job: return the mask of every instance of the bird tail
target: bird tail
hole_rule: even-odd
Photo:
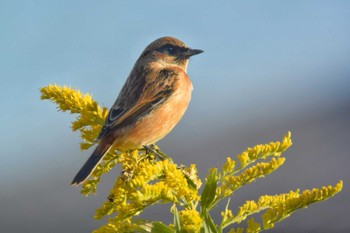
[[[97,166],[104,156],[108,151],[110,149],[111,145],[106,143],[101,142],[97,147],[89,158],[83,166],[76,175],[71,183],[71,185],[78,185],[82,183],[87,179]]]

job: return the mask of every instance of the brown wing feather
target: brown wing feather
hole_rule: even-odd
[[[171,96],[174,90],[174,85],[176,81],[178,73],[174,70],[168,69],[156,70],[143,67],[139,69],[136,68],[130,75],[119,95],[116,101],[110,110],[105,122],[105,124],[97,140],[99,140],[105,136],[112,128],[124,126],[133,122],[146,113],[151,111],[158,106],[158,104],[164,101]]]

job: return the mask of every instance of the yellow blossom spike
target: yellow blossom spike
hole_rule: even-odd
[[[118,233],[135,232],[135,229],[137,229],[137,227],[133,222],[132,224],[131,218],[129,218],[124,220],[114,219],[109,219],[107,224],[93,231],[93,233]]]
[[[258,201],[246,201],[246,203],[238,208],[236,215],[233,215],[231,211],[227,210],[222,213],[223,218],[222,223],[222,229],[232,224],[241,222],[251,215],[258,213],[262,211],[267,210],[262,216],[263,227],[262,225],[260,230],[272,228],[276,222],[278,222],[289,216],[295,211],[301,208],[304,208],[313,203],[323,201],[333,196],[342,190],[342,181],[339,181],[334,187],[330,186],[326,186],[319,189],[305,190],[300,194],[299,190],[294,191],[290,191],[289,193],[271,196],[267,195],[261,196]]]
[[[124,219],[137,214],[143,209],[157,202],[169,202],[178,203],[181,199],[186,200],[184,204],[194,201],[199,199],[198,190],[191,188],[188,184],[184,174],[181,169],[178,169],[176,165],[167,160],[160,161],[156,161],[145,158],[138,160],[137,153],[132,156],[125,156],[125,154],[121,154],[118,160],[123,163],[122,167],[126,169],[123,173],[127,173],[131,175],[125,178],[122,176],[118,177],[114,187],[111,191],[110,196],[110,200],[105,203],[96,213],[96,218],[100,218],[108,214],[116,212],[117,213],[116,218],[120,219]],[[192,176],[197,179],[196,175],[192,171]]]
[[[238,173],[247,167],[255,162],[260,159],[266,159],[272,157],[278,157],[287,149],[292,145],[291,134],[289,131],[282,139],[281,142],[271,142],[267,144],[263,145],[257,145],[253,147],[248,149],[237,156],[239,163],[239,167],[236,166],[237,162],[229,157],[227,157],[226,161],[222,167],[222,171],[218,173],[219,179],[221,182],[235,174]],[[221,192],[223,190],[218,189],[218,192]]]
[[[80,113],[83,111],[101,111],[101,110],[96,101],[95,102],[89,94],[83,94],[78,90],[65,86],[59,86],[55,84],[53,85],[49,85],[45,87],[40,88],[41,96],[40,95],[41,100],[49,100],[57,104],[58,104],[58,109],[64,111],[69,111],[72,113]]]
[[[179,212],[181,227],[182,232],[191,233],[198,233],[202,223],[202,219],[200,217],[199,212],[198,212],[194,210],[183,210]]]
[[[289,131],[282,139],[282,143],[280,142],[271,142],[268,144],[263,145],[261,144],[248,149],[242,153],[237,156],[238,160],[240,161],[240,165],[239,169],[241,169],[247,166],[258,159],[265,159],[268,157],[274,156],[278,156],[292,145],[291,134]]]
[[[259,223],[255,222],[254,218],[252,218],[248,220],[247,223],[248,226],[246,230],[247,233],[256,233],[261,231],[261,228]]]
[[[262,215],[263,225],[264,229],[268,229],[273,227],[275,223],[280,221],[289,216],[293,212],[299,209],[304,208],[313,203],[322,201],[326,200],[331,197],[338,193],[342,190],[343,181],[339,181],[334,187],[330,186],[325,186],[320,189],[315,188],[311,190],[306,190],[299,194],[299,192],[291,192],[281,198],[281,195],[276,196],[276,200],[272,200],[272,208],[268,210]]]
[[[284,162],[286,158],[272,158],[269,162],[265,163],[259,163],[247,169],[243,170],[243,172],[238,175],[234,176],[225,176],[222,182],[222,185],[217,188],[217,192],[213,206],[219,201],[225,197],[232,195],[233,192],[245,185],[255,180],[271,173],[280,167]]]
[[[105,117],[106,117],[108,110],[107,108],[101,108],[93,98],[88,94],[83,94],[78,90],[65,86],[59,86],[55,84],[40,88],[41,96],[40,98],[43,100],[49,100],[57,104],[57,108],[62,111],[68,111],[73,114],[79,114],[76,120],[72,122],[72,127],[73,131],[79,130],[81,132],[81,136],[83,140],[83,146],[81,146],[81,149],[88,149],[87,143],[93,144],[95,139],[98,135],[103,125]]]

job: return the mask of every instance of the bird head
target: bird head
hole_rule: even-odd
[[[194,55],[201,54],[203,50],[189,48],[186,44],[179,40],[175,38],[171,37],[163,37],[154,41],[146,47],[142,54],[141,54],[140,58],[148,60],[152,60],[158,62],[164,63],[166,65],[175,65],[180,67],[186,70],[189,58]]]

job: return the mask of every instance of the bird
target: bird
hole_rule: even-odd
[[[83,183],[91,174],[107,152],[112,148],[122,151],[126,151],[143,148],[147,148],[163,138],[175,127],[185,113],[191,98],[191,93],[193,89],[192,83],[187,74],[187,68],[190,57],[202,53],[204,50],[196,49],[192,49],[183,42],[173,37],[167,36],[155,40],[146,47],[141,54],[134,65],[129,75],[116,100],[110,109],[100,133],[96,140],[97,146],[89,158],[74,178],[71,184],[76,185]]]

